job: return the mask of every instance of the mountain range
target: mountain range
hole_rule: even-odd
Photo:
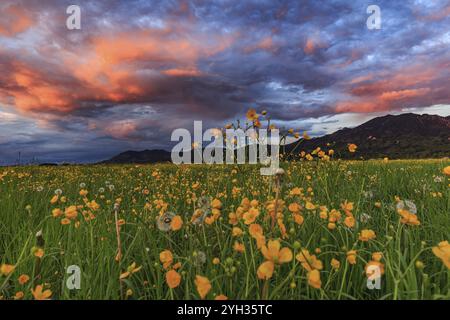
[[[450,116],[444,117],[436,115],[406,113],[399,115],[389,115],[378,117],[353,128],[344,128],[331,134],[303,141],[299,144],[295,143],[283,147],[284,153],[297,154],[302,151],[309,152],[318,147],[326,150],[333,149],[339,158],[375,159],[387,157],[391,159],[434,158],[450,157]],[[143,151],[127,151],[119,154],[108,160],[101,162],[108,164],[141,163],[171,162],[170,152],[163,150],[145,150]],[[350,143],[357,144],[357,153],[348,153],[347,148]]]

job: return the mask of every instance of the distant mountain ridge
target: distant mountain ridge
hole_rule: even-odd
[[[399,115],[388,115],[372,119],[354,128],[345,128],[324,136],[301,142],[297,147],[296,143],[285,146],[285,152],[297,154],[302,151],[310,152],[318,147],[326,150],[334,148],[338,158],[360,158],[367,159],[388,157],[392,159],[429,158],[450,157],[450,116],[444,117],[436,115],[406,113]],[[101,163],[112,164],[171,162],[170,152],[163,150],[145,150],[143,151],[127,151]],[[357,152],[352,154],[347,151],[347,145],[354,142],[358,147]]]

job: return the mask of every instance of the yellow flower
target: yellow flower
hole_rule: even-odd
[[[267,280],[271,278],[273,274],[274,268],[274,263],[271,261],[265,261],[258,267],[257,274],[258,278],[263,280]]]
[[[177,231],[181,229],[183,225],[183,221],[181,217],[182,216],[176,215],[172,218],[171,224],[170,222],[170,227],[172,231]]]
[[[62,210],[58,208],[56,208],[52,210],[52,216],[55,218],[62,216],[63,214]]]
[[[15,266],[13,265],[6,264],[2,264],[0,268],[0,274],[6,276],[7,276],[13,272],[15,270]]]
[[[309,285],[314,288],[319,289],[321,288],[321,283],[320,274],[319,270],[315,269],[310,271],[309,271],[307,275]]]
[[[449,269],[450,269],[450,245],[448,241],[443,241],[438,244],[438,246],[432,248],[432,253],[433,251],[434,255],[441,259],[445,266]]]
[[[136,267],[136,263],[134,262],[126,269],[128,270],[120,275],[120,279],[124,279],[137,272],[141,270],[142,266],[138,267]]]
[[[353,144],[349,144],[348,147],[349,152],[353,153],[356,152],[357,146],[358,145],[351,143]]]
[[[51,204],[55,204],[59,199],[59,196],[58,195],[54,195],[50,201]]]
[[[369,229],[365,229],[360,232],[359,240],[366,242],[368,241],[376,238],[376,235],[374,231]]]
[[[255,208],[250,208],[248,211],[243,214],[244,223],[248,225],[253,223],[259,215],[259,210]]]
[[[421,225],[420,224],[420,222],[417,216],[418,215],[413,214],[406,210],[402,209],[398,210],[398,214],[399,213],[401,217],[400,222],[404,224],[415,226]]]
[[[181,281],[181,276],[177,271],[173,270],[169,270],[166,274],[166,282],[169,287],[169,288],[173,289],[179,286],[179,285]]]
[[[216,265],[220,264],[220,259],[216,257],[216,258],[213,259],[212,262],[215,266]]]
[[[263,255],[266,259],[275,263],[278,264],[286,263],[291,261],[293,257],[292,252],[289,248],[284,248],[280,249],[281,245],[279,241],[277,240],[269,240],[267,246],[265,245],[262,246],[261,251]]]
[[[30,279],[31,278],[27,275],[25,274],[21,274],[23,275],[20,275],[18,279],[19,283],[19,284],[23,285],[27,283]]]
[[[257,115],[259,114],[257,114],[255,109],[249,109],[246,114],[247,119],[251,121],[253,121],[257,120],[259,116]]]
[[[307,201],[305,205],[306,209],[308,210],[312,210],[316,209],[316,206],[312,203],[308,201]]]
[[[52,291],[50,290],[43,290],[43,285],[37,285],[34,290],[32,289],[31,291],[33,296],[35,300],[48,300],[52,295]]]
[[[15,300],[20,300],[24,297],[24,293],[23,291],[19,291],[15,294],[14,299]]]
[[[243,233],[242,229],[241,229],[238,227],[233,227],[232,231],[232,235],[235,237],[238,237],[242,235]]]
[[[372,260],[376,261],[380,261],[381,260],[383,256],[382,252],[374,252],[372,255]]]
[[[202,300],[203,299],[204,299],[211,289],[212,287],[208,278],[198,275],[196,275],[196,280],[195,278],[194,282],[197,288],[197,290]]]
[[[305,270],[310,271],[317,269],[318,270],[322,270],[323,266],[322,262],[314,255],[310,255],[309,251],[306,249],[302,249],[301,252],[296,255],[296,259],[300,262],[302,266]]]
[[[244,244],[240,243],[236,241],[234,244],[233,248],[236,252],[243,253],[245,251],[245,247]]]
[[[77,207],[73,205],[74,206],[70,206],[65,209],[65,217],[69,219],[74,219],[78,216]]]
[[[448,176],[450,176],[450,166],[448,166],[443,169],[443,173]]]
[[[163,268],[166,269],[172,264],[173,260],[173,256],[170,250],[165,250],[160,253],[160,260],[162,264],[163,262]]]
[[[338,270],[340,267],[340,261],[334,258],[330,261],[332,262],[330,263],[333,269]]]
[[[353,265],[356,264],[357,252],[356,250],[352,250],[348,251],[346,255],[347,255],[347,259],[348,263]]]

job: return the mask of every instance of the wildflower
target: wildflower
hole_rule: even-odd
[[[358,145],[351,143],[353,144],[349,144],[348,147],[349,152],[353,153],[356,152],[357,146]]]
[[[381,260],[383,256],[382,252],[374,252],[372,255],[372,260],[376,261],[380,261]]]
[[[54,195],[50,201],[51,204],[55,204],[59,199],[59,196],[58,195]]]
[[[307,201],[305,205],[305,208],[308,210],[315,210],[316,208],[316,206],[312,203],[308,201]]]
[[[137,267],[135,262],[134,262],[126,269],[128,270],[120,275],[120,279],[124,279],[137,272],[141,270],[142,266],[138,267]]]
[[[318,270],[322,270],[323,266],[322,262],[314,255],[310,255],[309,251],[306,249],[302,249],[301,252],[296,255],[296,259],[300,262],[302,266],[305,270],[310,271],[317,269]]]
[[[418,215],[413,214],[406,210],[398,210],[399,215],[400,213],[401,218],[400,222],[404,224],[415,226],[421,225],[420,224],[420,222],[417,216]]]
[[[2,264],[0,268],[0,274],[6,276],[7,276],[13,272],[15,270],[15,266],[13,265],[6,264]]]
[[[161,263],[163,263],[163,268],[166,269],[173,263],[173,256],[170,250],[165,250],[161,252],[159,256],[160,258]]]
[[[234,244],[233,248],[236,252],[243,253],[245,251],[245,247],[244,244],[240,243],[236,241]]]
[[[52,210],[52,216],[55,218],[62,216],[63,214],[62,210],[58,208],[56,208]]]
[[[41,248],[33,247],[32,250],[34,256],[38,258],[42,259],[44,255],[44,250]]]
[[[228,297],[222,294],[221,295],[217,295],[215,298],[215,300],[228,300]]]
[[[334,258],[332,258],[331,263],[330,263],[333,269],[338,270],[340,267],[340,261]]]
[[[259,215],[260,214],[258,209],[254,208],[250,208],[249,211],[245,212],[243,215],[244,223],[247,225],[249,225],[253,223]]]
[[[173,270],[169,270],[166,274],[166,282],[169,287],[169,288],[173,289],[179,286],[179,285],[181,281],[181,276],[177,271]]]
[[[63,225],[67,225],[71,223],[70,219],[64,218],[61,220],[61,224]]]
[[[195,278],[194,282],[197,288],[197,290],[202,300],[203,299],[204,299],[211,289],[212,287],[208,278],[198,275],[196,275],[196,280]]]
[[[445,266],[449,269],[450,269],[450,245],[448,241],[442,241],[436,246],[432,248],[432,251],[434,255],[441,259]]]
[[[216,258],[213,259],[212,262],[215,266],[216,265],[220,264],[220,259],[216,257]]]
[[[88,191],[84,189],[83,189],[79,191],[79,195],[83,197],[85,197],[88,193]]]
[[[319,270],[315,269],[310,271],[309,271],[307,275],[309,285],[314,288],[319,289],[321,288],[321,283],[320,274]]]
[[[366,242],[368,241],[376,238],[376,235],[374,231],[369,229],[365,229],[360,232],[359,240]]]
[[[74,206],[70,206],[65,209],[65,217],[68,219],[74,219],[78,216],[77,207],[73,205]]]
[[[233,227],[232,231],[232,235],[235,237],[239,237],[242,236],[243,232],[242,229],[241,229],[238,227]]]
[[[246,114],[247,119],[251,121],[259,120],[258,119],[258,114],[257,114],[255,109],[249,109]]]
[[[30,277],[28,275],[24,274],[23,274],[19,276],[18,281],[20,285],[23,285],[27,283],[30,279]]]
[[[350,215],[346,216],[344,220],[344,224],[349,228],[353,228],[355,226],[355,222],[356,222],[354,217],[352,216],[354,215]]]
[[[31,291],[33,296],[35,300],[48,300],[52,295],[52,291],[48,289],[47,290],[43,290],[43,285],[37,285],[34,290],[32,289]]]
[[[193,262],[196,266],[200,266],[204,264],[206,261],[206,254],[202,251],[194,251],[193,254],[193,258],[194,258]]]
[[[281,264],[289,262],[292,260],[292,251],[288,248],[281,248],[280,242],[277,240],[269,240],[267,245],[268,246],[264,245],[260,248],[263,255],[267,261],[263,262],[259,267],[257,271],[258,278],[263,279],[270,279],[272,276],[275,264]]]
[[[347,261],[348,263],[353,265],[356,264],[357,252],[356,250],[351,250],[346,253],[347,259]]]
[[[443,169],[443,174],[448,175],[446,176],[450,176],[450,166],[448,166]]]
[[[172,231],[177,231],[181,229],[183,224],[183,220],[182,220],[181,216],[177,215],[175,215],[172,220],[170,224],[170,227]]]
[[[257,244],[257,248],[260,249],[265,243],[265,236],[263,235],[263,231],[262,227],[258,224],[251,224],[249,227],[249,232],[252,237],[256,240]]]
[[[14,300],[20,300],[24,297],[24,293],[23,291],[20,291],[16,292],[16,293],[14,297]]]

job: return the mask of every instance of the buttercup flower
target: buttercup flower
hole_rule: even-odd
[[[47,290],[43,290],[43,285],[38,285],[35,287],[36,288],[31,290],[33,296],[35,300],[48,300],[52,295],[52,291],[48,289]]]
[[[450,245],[448,241],[442,241],[436,246],[432,248],[432,253],[433,251],[434,255],[441,259],[445,266],[449,269],[450,269]]]
[[[166,282],[169,287],[169,288],[173,289],[179,286],[179,285],[181,281],[181,276],[177,271],[173,270],[169,270],[166,274]]]
[[[208,278],[198,275],[196,275],[196,280],[195,278],[194,282],[197,288],[197,290],[202,300],[203,299],[204,299],[211,289],[212,287],[210,282]]]
[[[376,238],[376,235],[374,231],[369,229],[365,229],[360,232],[359,240],[366,242],[368,241]]]

